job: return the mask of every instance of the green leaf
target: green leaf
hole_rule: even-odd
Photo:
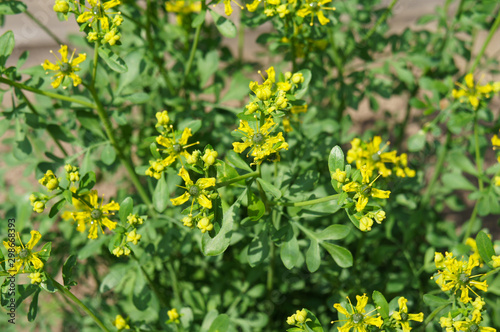
[[[476,237],[476,242],[477,248],[481,257],[489,266],[493,258],[491,257],[495,255],[495,253],[491,239],[489,238],[487,234],[482,231],[481,230]]]
[[[340,171],[344,171],[344,154],[342,150],[339,146],[335,146],[331,151],[328,158],[328,164],[330,175],[331,177],[335,173],[338,168]],[[333,187],[338,193],[339,191],[338,181],[332,178],[331,181]]]
[[[327,250],[334,260],[339,266],[343,268],[347,268],[353,265],[353,257],[350,251],[343,247],[335,245],[331,243],[327,242],[321,242],[321,246]]]
[[[262,188],[266,194],[270,194],[276,198],[277,199],[281,198],[281,192],[278,188],[271,184],[261,178],[257,178],[257,180],[260,184],[262,187]]]
[[[381,314],[382,318],[387,319],[389,318],[389,305],[383,294],[378,291],[374,291],[372,295],[372,298],[377,307],[381,308],[377,309],[380,314]]]
[[[158,148],[155,142],[154,142],[150,144],[150,150],[153,157],[154,158],[157,160],[160,159],[162,159],[160,154],[158,150]]]
[[[294,95],[296,97],[295,98],[299,99],[303,97],[307,91],[308,87],[312,77],[311,71],[308,69],[303,69],[297,72],[298,73],[302,73],[303,77],[304,77],[304,81],[301,85],[300,89],[297,90]]]
[[[5,32],[1,37],[0,35],[0,66],[2,69],[5,65],[7,60],[11,54],[14,48],[15,44],[14,36],[13,32],[9,30],[9,31]],[[1,11],[1,6],[4,5],[0,3],[0,13]]]
[[[206,12],[207,11],[201,11],[194,19],[192,22],[191,26],[192,28],[196,28],[201,25],[205,22]]]
[[[345,238],[349,233],[350,231],[350,227],[343,225],[330,225],[318,234],[317,235],[318,239],[323,240],[337,240]]]
[[[208,331],[209,332],[226,332],[229,330],[229,326],[230,322],[229,317],[227,314],[221,314],[213,321]]]
[[[206,54],[205,58],[199,57],[197,63],[199,73],[199,77],[200,87],[204,87],[208,81],[211,76],[216,72],[217,72],[219,63],[219,58],[217,50],[213,50]]]
[[[98,290],[102,293],[111,290],[117,286],[122,280],[125,276],[127,271],[130,269],[130,265],[121,264],[119,265],[114,265],[110,272],[105,276]]]
[[[116,157],[116,152],[114,148],[111,144],[107,144],[102,150],[101,153],[101,159],[104,164],[109,166],[110,165],[115,161]]]
[[[251,172],[253,172],[253,169],[242,159],[238,153],[231,149],[226,155],[227,162],[234,167]]]
[[[21,141],[16,141],[14,145],[13,152],[14,157],[19,161],[23,161],[29,158],[32,152],[32,146],[29,140],[28,141],[28,137],[23,137],[25,138]]]
[[[102,58],[111,69],[119,73],[124,73],[128,71],[128,68],[126,64],[123,59],[121,59],[118,55],[114,53],[109,49],[104,47],[99,47],[98,52],[99,56]]]
[[[302,309],[307,312],[307,316],[306,317],[311,320],[306,323],[306,331],[309,332],[324,332],[324,330],[319,320],[318,319],[312,312],[305,308]]]
[[[126,197],[121,203],[120,205],[119,214],[120,221],[125,224],[127,222],[127,218],[133,211],[133,199],[130,197]]]
[[[96,182],[96,177],[94,172],[93,171],[89,171],[91,172],[88,172],[81,178],[78,190],[77,191],[78,194],[84,190],[92,190]]]
[[[160,179],[159,179],[153,194],[153,205],[156,211],[160,213],[162,213],[166,209],[168,201],[169,195],[167,182],[165,178],[165,174],[163,172]]]
[[[284,265],[287,269],[292,269],[297,263],[300,252],[298,242],[296,237],[291,228],[288,231],[287,239],[282,243],[280,250],[280,256],[282,261]]]
[[[423,298],[423,302],[432,307],[446,305],[451,303],[449,299],[445,299],[434,295],[428,294],[424,294]]]
[[[222,254],[228,247],[231,241],[232,231],[234,220],[236,216],[236,210],[240,207],[241,201],[246,195],[246,188],[242,193],[229,209],[224,213],[222,220],[222,225],[219,232],[216,236],[212,238],[207,232],[203,234],[201,243],[202,251],[206,256],[213,256]]]
[[[421,129],[420,131],[413,135],[409,137],[407,144],[409,152],[417,152],[422,150],[425,146],[426,141],[426,137],[425,133]]]
[[[453,173],[447,173],[442,176],[442,178],[443,186],[454,190],[466,190],[475,191],[476,187],[468,180],[463,176],[461,174]]]
[[[237,31],[236,27],[233,22],[210,9],[210,13],[215,23],[217,28],[221,34],[225,37],[229,38],[233,38],[236,37]]]
[[[62,208],[66,204],[66,200],[63,198],[53,205],[49,213],[49,217],[51,218],[55,216]]]
[[[72,195],[73,193],[69,190],[67,189],[63,191],[62,195],[66,201],[67,203],[72,204]]]
[[[40,289],[38,289],[33,296],[29,308],[27,315],[27,318],[29,322],[33,322],[35,319],[37,315],[38,307],[38,298],[40,291]]]
[[[306,253],[306,263],[308,270],[312,273],[316,271],[317,271],[320,266],[321,262],[321,258],[320,253],[318,240],[312,239],[309,247]]]
[[[0,3],[0,15],[13,15],[25,12],[27,8],[26,4],[20,1],[4,1]]]
[[[73,286],[77,284],[77,282],[73,280],[73,268],[76,264],[77,263],[77,259],[76,255],[70,255],[66,260],[63,266],[62,271],[63,281],[65,286]]]
[[[52,242],[46,242],[42,248],[39,252],[38,256],[43,262],[47,262],[50,257],[51,252],[51,248]]]
[[[463,151],[453,151],[447,156],[447,160],[449,164],[454,166],[463,171],[475,176],[477,176],[477,169],[471,161],[466,155]]]
[[[269,242],[268,233],[265,229],[259,233],[259,235],[253,239],[248,248],[247,255],[250,266],[254,267],[261,263],[268,257],[270,248],[269,247]]]

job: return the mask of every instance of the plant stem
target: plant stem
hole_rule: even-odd
[[[375,32],[375,31],[387,18],[390,13],[391,13],[392,9],[398,1],[399,0],[392,0],[391,4],[389,5],[383,15],[378,19],[376,23],[368,32],[363,38],[360,43],[362,43],[366,42]]]
[[[337,199],[341,195],[337,194],[334,194],[336,195],[332,195],[316,199],[298,202],[293,202],[277,203],[276,205],[288,206],[292,206],[297,207],[304,206],[313,205]]]
[[[52,138],[56,144],[62,152],[66,158],[68,157],[68,153],[67,152],[56,137],[55,137],[54,133],[47,129],[47,132]],[[33,105],[28,99],[24,93],[20,90],[19,91],[19,92],[25,101],[28,106],[28,107],[32,112],[34,114],[38,116],[40,116],[40,115]]]
[[[35,17],[34,17],[32,13],[27,10],[24,13],[34,22],[44,31],[59,45],[63,45],[64,43],[50,30],[49,30],[47,26],[42,23]]]
[[[439,153],[438,158],[433,175],[426,190],[424,194],[421,202],[422,206],[426,206],[429,202],[433,189],[439,177],[443,167],[444,163],[448,150],[448,146],[450,142],[451,138],[451,133],[447,129],[447,133],[445,141]]]
[[[122,147],[120,147],[116,138],[110,121],[104,109],[102,104],[99,99],[95,90],[93,86],[87,86],[95,101],[97,105],[97,111],[100,119],[105,129],[108,139],[115,149],[120,160],[125,167],[130,177],[130,179],[136,188],[139,195],[143,201],[148,207],[152,211],[152,203],[146,191],[142,185],[132,163],[130,159],[126,157],[123,151]]]
[[[213,188],[216,189],[230,185],[230,184],[238,182],[244,179],[252,177],[256,177],[260,175],[261,174],[257,171],[255,171],[250,173],[249,173],[233,178],[229,180],[220,182],[216,184]]]
[[[181,87],[184,87],[186,81],[191,69],[194,58],[197,48],[201,31],[201,26],[203,25],[199,25],[196,29],[193,43],[191,49],[187,64],[185,70],[181,85]]]
[[[46,274],[48,278],[49,279],[50,279],[56,288],[67,298],[71,300],[90,316],[103,331],[110,332],[110,331],[96,315],[84,304],[74,295],[65,287],[54,279],[53,277],[48,274]]]
[[[98,61],[98,49],[100,45],[100,42],[98,41],[95,42],[94,53],[94,58],[92,76],[92,78],[91,85],[93,89],[95,86],[95,82],[97,73]]]
[[[475,152],[475,157],[476,161],[477,173],[478,182],[479,190],[481,191],[483,190],[482,169],[482,163],[480,150],[479,141],[479,132],[478,119],[477,112],[475,112],[474,121],[474,130]]]
[[[470,219],[467,222],[467,226],[463,239],[463,243],[465,243],[465,242],[470,235],[474,226],[478,210],[478,206],[481,199],[481,196],[475,203]]]
[[[448,304],[444,304],[433,311],[425,320],[422,326],[419,327],[418,331],[425,331],[425,328],[434,318],[436,316],[444,309],[448,306],[450,305]]]
[[[139,260],[135,255],[134,253],[131,253],[131,257],[136,261],[141,272],[145,278],[149,286],[155,295],[162,306],[167,307],[168,305],[165,300],[155,286],[154,282],[152,281],[150,277],[141,264]]]
[[[175,304],[176,307],[180,307],[182,304],[177,281],[176,273],[171,262],[167,262],[167,268],[169,272],[172,284],[172,289],[174,294]]]
[[[500,10],[496,19],[493,24],[485,41],[480,51],[476,57],[469,71],[471,74],[475,70],[487,47],[493,36],[498,28],[500,24]]]
[[[98,107],[94,104],[92,104],[85,101],[76,99],[71,97],[62,95],[55,93],[43,91],[17,82],[11,80],[0,76],[0,83],[2,83],[21,89],[52,98],[75,103],[94,109]]]

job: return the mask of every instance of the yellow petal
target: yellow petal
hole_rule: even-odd
[[[98,205],[98,195],[97,190],[92,190],[88,196],[89,198],[89,202],[92,207],[97,207]]]
[[[83,62],[86,58],[86,54],[84,52],[83,54],[79,54],[77,58],[73,59],[72,63],[71,61],[71,66],[75,66]]]
[[[104,216],[101,221],[103,225],[107,227],[108,229],[112,230],[116,228],[117,223],[110,220],[109,218],[105,217]]]
[[[31,257],[30,261],[33,265],[35,269],[39,269],[43,267],[44,264],[43,263],[34,253]]]
[[[363,296],[359,296],[359,295],[356,296],[357,302],[356,308],[357,312],[361,313],[365,313],[365,309],[364,309],[368,302],[368,298],[364,293]]]
[[[210,209],[212,208],[212,204],[211,200],[207,198],[207,196],[200,194],[196,199],[199,204],[204,207]]]
[[[111,202],[101,207],[102,211],[106,212],[111,211],[118,211],[120,209],[120,205],[117,203],[113,201],[111,201]]]
[[[204,189],[210,187],[215,186],[216,180],[215,178],[201,178],[197,180],[196,184],[200,189]]]
[[[60,70],[60,67],[58,65],[54,64],[53,64],[47,60],[46,59],[42,65],[45,71],[46,70],[51,70],[56,71]]]
[[[91,19],[93,15],[92,14],[91,12],[85,12],[78,16],[77,21],[78,23],[82,23],[87,21],[87,20]]]
[[[473,75],[470,73],[465,76],[465,81],[468,88],[472,89],[474,86],[474,84]]]
[[[225,12],[226,15],[229,16],[231,15],[233,11],[231,7],[230,0],[224,0]]]
[[[176,206],[180,205],[188,201],[190,196],[188,192],[185,192],[184,194],[174,199],[170,199],[173,205]]]
[[[372,188],[371,192],[371,196],[373,197],[385,199],[385,198],[389,198],[390,194],[390,191],[386,191],[377,189],[376,188]]]
[[[251,143],[249,142],[239,143],[241,142],[234,142],[233,145],[234,151],[238,153],[240,153],[244,151],[244,150],[250,146],[251,146]]]
[[[26,248],[30,249],[34,249],[33,248],[36,244],[41,238],[41,234],[37,231],[36,230],[32,230],[31,233],[31,238],[27,244],[26,243]]]
[[[104,10],[105,10],[109,9],[118,5],[120,5],[120,1],[118,0],[110,0],[103,4],[103,6]]]
[[[247,4],[246,6],[248,10],[248,11],[253,12],[256,10],[261,1],[262,0],[253,0],[255,1],[251,4]]]
[[[321,25],[324,25],[330,22],[330,20],[324,16],[323,12],[322,11],[318,11],[317,13],[318,19]]]
[[[180,170],[178,175],[185,181],[185,183],[190,185],[193,184],[192,180],[190,178],[189,174],[185,168],[183,166]]]
[[[186,145],[188,140],[188,138],[192,136],[191,129],[192,128],[185,128],[183,132],[180,140],[179,141],[180,144],[182,145]]]
[[[55,88],[59,87],[62,82],[62,81],[64,77],[64,75],[60,74],[62,75],[58,75],[56,79],[51,83],[52,87]]]

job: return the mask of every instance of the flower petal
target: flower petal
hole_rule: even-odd
[[[185,192],[184,194],[174,199],[170,199],[173,205],[176,206],[180,205],[188,201],[190,196],[188,192]]]

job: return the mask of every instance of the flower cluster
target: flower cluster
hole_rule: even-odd
[[[333,7],[324,6],[333,1],[331,0],[306,0],[299,9],[296,14],[301,17],[305,17],[310,15],[311,17],[310,25],[313,26],[313,21],[315,16],[317,16],[319,21],[322,26],[330,22],[330,20],[324,16],[323,10],[328,10],[335,11],[337,8]]]
[[[152,177],[159,179],[166,168],[178,160],[183,164],[182,156],[185,160],[191,156],[187,151],[187,148],[199,143],[199,141],[188,145],[188,139],[192,136],[192,132],[191,128],[186,127],[179,138],[174,130],[173,125],[169,125],[169,121],[170,121],[167,110],[156,113],[157,122],[156,127],[160,134],[160,135],[156,137],[156,144],[161,147],[156,150],[159,152],[155,161],[150,161],[150,166],[145,174]],[[166,155],[164,158],[161,154]]]
[[[333,180],[337,181],[339,188],[344,192],[348,194],[356,213],[352,216],[358,221],[360,231],[370,231],[375,220],[379,225],[386,217],[386,212],[379,207],[373,204],[368,205],[370,198],[388,199],[391,191],[374,188],[373,186],[378,177],[371,182],[369,182],[369,178],[367,174],[367,167],[365,166],[353,174],[351,180],[346,171],[342,171],[338,169],[331,175]],[[350,207],[348,203],[346,207]]]
[[[87,29],[88,33],[87,38],[89,42],[97,42],[104,44],[114,45],[120,40],[121,36],[118,29],[123,22],[123,18],[120,11],[116,11],[115,7],[121,4],[120,0],[87,0],[88,5],[85,5],[85,2],[73,0],[56,0],[53,9],[57,12],[63,14],[67,18],[68,13],[74,13],[78,23],[82,24],[82,29]]]
[[[482,314],[486,303],[479,295],[476,299],[458,311],[449,312],[448,315],[441,317],[439,322],[441,326],[446,332],[467,331],[496,332],[496,329],[489,327],[479,326],[483,319]]]
[[[307,311],[304,309],[300,310],[297,310],[296,313],[288,317],[286,321],[288,325],[293,325],[299,329],[301,331],[307,331],[306,327],[305,326],[306,322],[311,321],[311,319],[307,317]]]
[[[194,222],[197,221],[197,227],[204,233],[213,229],[213,225],[211,221],[214,215],[208,215],[206,211],[212,209],[211,192],[216,183],[216,179],[212,177],[210,178],[199,178],[195,183],[192,181],[188,172],[185,168],[181,168],[178,175],[184,180],[185,184],[182,188],[186,190],[183,195],[170,200],[174,206],[181,205],[191,199],[191,205],[189,215],[183,218],[183,222],[185,226],[192,228],[194,227]],[[201,211],[195,216],[193,216],[193,207],[196,201],[201,209]]]
[[[460,301],[465,304],[469,303],[472,300],[469,296],[469,290],[477,296],[478,296],[472,288],[473,287],[486,292],[488,287],[486,280],[481,282],[472,279],[482,276],[480,275],[472,275],[472,269],[480,264],[479,262],[471,256],[468,260],[457,260],[452,253],[446,252],[445,255],[437,252],[435,254],[435,262],[436,268],[441,269],[432,277],[444,292],[449,291],[456,293],[460,291]]]
[[[126,320],[120,315],[117,315],[112,323],[118,330],[129,329],[130,329],[130,327]]]
[[[452,90],[452,94],[453,98],[458,99],[462,103],[469,103],[476,111],[478,108],[481,100],[487,99],[491,97],[492,93],[496,93],[500,91],[500,82],[490,83],[484,85],[480,85],[474,82],[473,74],[470,73],[465,76],[465,85],[458,82],[454,83],[460,88],[459,90],[455,89]]]
[[[394,172],[399,177],[415,177],[415,171],[409,168],[408,165],[407,155],[404,153],[397,157],[397,151],[386,151],[389,145],[389,141],[381,147],[382,141],[381,136],[375,136],[373,139],[367,142],[362,141],[358,138],[353,139],[351,142],[351,149],[348,150],[346,159],[349,164],[355,162],[358,169],[366,166],[366,176],[370,178],[375,174],[380,174],[384,177],[388,177]]]
[[[83,62],[86,58],[86,53],[79,54],[76,58],[74,57],[76,50],[74,50],[70,58],[68,60],[68,49],[67,45],[62,45],[58,51],[61,57],[60,59],[53,51],[50,51],[54,56],[57,60],[55,64],[51,63],[49,60],[45,60],[42,64],[43,69],[47,71],[46,74],[48,74],[48,70],[56,72],[52,78],[56,78],[51,84],[53,88],[59,87],[63,82],[65,77],[70,77],[73,81],[73,85],[77,86],[82,83],[81,78],[75,73],[80,71],[79,64]],[[67,88],[64,85],[63,88]]]
[[[180,318],[181,315],[178,312],[176,308],[174,308],[172,309],[167,311],[167,316],[168,314],[169,320],[165,323],[172,323],[179,324],[180,322],[179,318]]]

